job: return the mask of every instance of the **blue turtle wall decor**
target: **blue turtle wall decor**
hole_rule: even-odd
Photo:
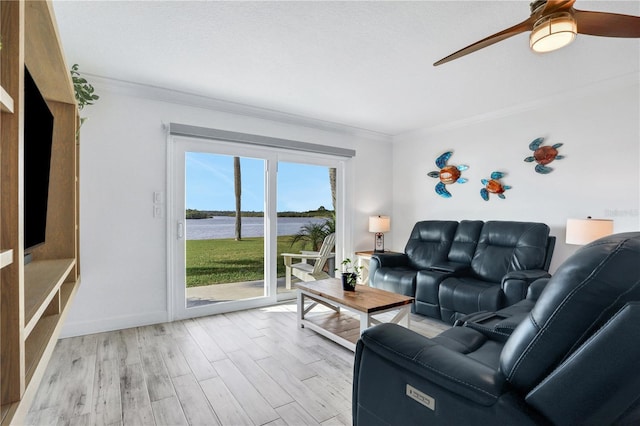
[[[454,183],[463,183],[467,182],[467,179],[461,177],[461,172],[468,169],[468,165],[447,165],[447,162],[453,153],[448,151],[439,156],[435,161],[436,166],[441,170],[432,171],[428,173],[428,176],[441,180],[435,185],[435,192],[439,195],[445,198],[449,198],[453,195],[446,189],[446,185]]]

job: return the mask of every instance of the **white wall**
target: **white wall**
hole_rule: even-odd
[[[439,129],[426,129],[395,137],[393,151],[393,217],[391,249],[402,251],[415,221],[433,219],[466,219],[536,221],[547,223],[557,240],[551,271],[580,247],[564,244],[566,219],[591,217],[614,219],[614,232],[640,231],[640,141],[639,120],[640,116],[639,77],[634,74],[528,105],[497,112],[463,122],[444,125]],[[435,194],[434,187],[438,180],[427,176],[428,171],[437,170],[434,161],[442,153],[450,150],[454,152],[449,164],[467,164],[470,168],[462,174],[469,179],[468,183],[448,185],[453,198],[445,199]],[[524,158],[530,155],[528,144],[540,135],[546,138],[545,144],[565,143],[558,151],[567,158],[550,163],[555,170],[546,176],[533,171],[535,163],[524,163]],[[481,179],[486,178],[495,170],[507,172],[501,182],[514,188],[505,192],[506,200],[492,195],[487,203],[480,197]]]
[[[371,238],[367,230],[369,214],[391,213],[391,138],[383,135],[256,110],[162,90],[99,79],[92,79],[101,100],[81,113],[88,118],[81,130],[80,173],[80,261],[81,285],[63,330],[63,337],[167,321],[167,219],[153,217],[153,192],[160,191],[167,193],[166,134],[162,124],[174,122],[356,149],[348,186],[356,196],[352,199],[353,213],[350,218],[353,232],[347,237],[357,245]],[[257,118],[259,112],[272,119]]]
[[[63,337],[167,321],[166,221],[153,217],[153,191],[166,191],[166,135],[161,123],[175,122],[356,149],[348,184],[352,209],[351,248],[368,250],[374,242],[367,230],[369,214],[391,214],[393,227],[386,237],[386,248],[402,251],[414,222],[426,219],[536,220],[549,224],[558,239],[551,271],[578,248],[563,244],[567,217],[614,218],[616,232],[640,230],[640,132],[639,128],[640,104],[637,74],[529,105],[486,114],[463,122],[443,124],[439,129],[425,129],[395,137],[393,145],[382,135],[265,112],[270,119],[257,118],[255,110],[154,89],[100,80],[95,85],[101,99],[81,114],[89,118],[81,130],[80,259],[82,283],[62,333]],[[454,197],[445,200],[433,192],[436,180],[426,175],[435,168],[434,159],[446,150],[454,150],[450,163],[470,165],[464,175],[470,182],[449,186]],[[567,157],[551,164],[555,169],[549,176],[535,173],[533,164],[522,161],[529,154],[528,145],[537,136],[546,136],[548,144],[565,143],[560,152]],[[487,203],[480,198],[481,181],[496,169],[508,173],[502,182],[513,187],[502,201],[494,196]]]

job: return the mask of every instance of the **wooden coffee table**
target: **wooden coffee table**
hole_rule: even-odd
[[[408,328],[410,320],[409,314],[413,297],[402,295],[375,288],[360,285],[356,286],[356,291],[344,291],[340,279],[331,278],[317,281],[296,283],[297,291],[297,301],[298,325],[302,328],[309,328],[322,335],[351,350],[355,351],[355,344],[363,331],[373,325],[384,322],[377,318],[373,318],[374,315],[392,311],[399,311],[388,322],[402,324]],[[319,305],[329,307],[333,312],[316,313],[309,315],[310,311]],[[341,315],[342,308],[356,313],[359,319],[346,315]],[[308,298],[312,303],[305,307],[305,302]]]

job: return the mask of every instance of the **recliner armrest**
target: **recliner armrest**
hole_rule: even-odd
[[[509,337],[514,330],[528,313],[528,311],[524,310],[522,312],[508,313],[502,314],[503,311],[492,312],[488,311],[481,311],[471,314],[466,315],[461,318],[457,319],[453,325],[455,327],[468,327],[481,333],[489,339],[504,343]],[[518,305],[516,303],[512,308]]]
[[[529,285],[540,278],[548,278],[552,276],[546,271],[539,269],[529,270],[511,271],[504,276],[501,283],[501,287],[506,297],[506,305],[508,306],[526,298]]]
[[[541,278],[534,281],[530,284],[528,289],[526,298],[533,301],[537,301],[537,300],[549,281],[550,277]]]
[[[378,254],[373,254],[371,258],[370,265],[370,270],[373,263],[377,261],[376,268],[387,267],[396,267],[409,266],[409,260],[407,255],[403,253],[382,253]]]
[[[384,323],[366,330],[362,335],[357,345],[356,358],[362,355],[362,350],[370,350],[384,359],[446,389],[451,392],[464,397],[476,403],[486,406],[494,405],[503,392],[505,381],[501,373],[463,354],[454,351],[410,330],[396,324]]]

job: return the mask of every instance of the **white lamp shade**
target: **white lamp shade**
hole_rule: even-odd
[[[369,232],[379,233],[390,232],[390,216],[369,216]]]
[[[601,219],[568,219],[566,229],[566,244],[584,245],[605,236],[609,235],[613,233],[613,220]]]

